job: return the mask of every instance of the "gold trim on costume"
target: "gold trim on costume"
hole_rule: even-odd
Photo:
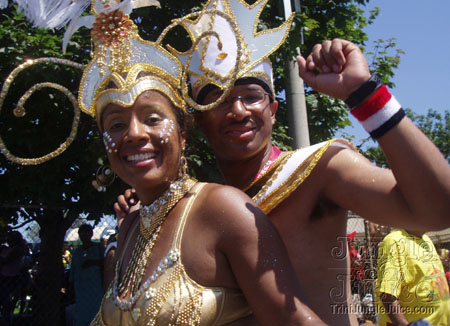
[[[177,51],[169,46],[169,50],[180,58],[185,67],[185,74],[189,74],[195,98],[201,88],[209,84],[214,84],[223,90],[223,96],[215,102],[208,105],[200,105],[190,99],[186,91],[184,76],[182,82],[183,95],[187,103],[196,110],[203,111],[212,109],[224,100],[237,79],[248,77],[253,77],[261,79],[274,91],[271,67],[267,60],[270,55],[277,50],[286,39],[294,16],[293,14],[277,28],[257,31],[260,16],[268,0],[260,0],[251,5],[241,0],[209,0],[201,12],[190,14],[173,22],[183,25],[187,31],[194,45],[190,51],[183,52]]]
[[[299,164],[297,168],[285,179],[280,186],[273,190],[263,198],[262,197],[267,190],[278,177],[285,165],[294,153],[291,153],[282,158],[281,162],[276,169],[258,192],[252,199],[258,203],[258,207],[266,214],[268,214],[295,191],[311,173],[328,148],[336,141],[345,142],[352,146],[351,143],[343,139],[333,139],[328,141],[321,147]],[[268,175],[267,173],[258,180]]]

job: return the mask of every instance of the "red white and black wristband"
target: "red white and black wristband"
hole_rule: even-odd
[[[402,120],[405,115],[405,113],[400,104],[388,90],[386,86],[379,87],[375,94],[365,102],[351,110],[350,113],[362,124],[366,131],[370,133],[371,137],[375,139],[380,137],[390,130]]]
[[[344,101],[349,108],[352,109],[362,104],[364,100],[376,90],[383,85],[381,79],[378,75],[374,73],[370,77],[367,81],[362,84],[359,88],[349,95],[349,97]]]

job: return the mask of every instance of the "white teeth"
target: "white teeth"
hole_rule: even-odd
[[[139,161],[143,161],[155,157],[155,154],[153,153],[143,153],[141,154],[136,154],[127,156],[127,160],[130,161],[135,162]]]

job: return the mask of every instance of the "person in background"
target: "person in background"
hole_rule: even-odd
[[[450,252],[448,249],[444,248],[439,248],[441,249],[438,249],[439,254],[444,270],[447,280],[450,287]]]
[[[62,258],[64,269],[70,269],[71,257],[71,253],[69,249],[69,245],[66,243],[64,243],[63,247],[63,251]]]
[[[383,239],[379,246],[378,263],[376,286],[377,312],[380,318],[378,326],[409,325],[413,322],[427,322],[433,325],[450,325],[450,305],[449,290],[441,260],[431,239],[422,231],[400,229],[391,232]]]
[[[90,224],[84,224],[79,227],[78,231],[79,237],[81,241],[81,245],[73,251],[69,277],[70,287],[73,291],[75,299],[75,326],[88,326],[99,309],[104,292],[103,287],[103,271],[104,251],[103,246],[99,243],[92,242],[93,228]]]
[[[17,298],[14,298],[19,287],[23,285],[22,281],[24,269],[24,259],[26,255],[26,244],[20,232],[16,231],[10,231],[6,236],[6,240],[7,246],[4,246],[0,252],[0,309],[2,325],[9,326],[11,322],[11,318],[16,301]]]

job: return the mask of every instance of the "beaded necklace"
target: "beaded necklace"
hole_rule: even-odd
[[[119,283],[120,265],[118,260],[116,267],[113,285],[113,292],[116,306],[123,310],[131,310],[137,300],[164,271],[168,267],[172,266],[178,259],[179,253],[170,252],[166,258],[161,262],[153,274],[142,284],[142,281],[152,250],[160,232],[161,226],[170,211],[198,181],[187,175],[183,177],[172,183],[165,193],[151,204],[147,206],[141,206],[140,211],[140,232],[129,263],[126,270],[123,280]],[[128,299],[122,299],[119,297],[129,295]]]

